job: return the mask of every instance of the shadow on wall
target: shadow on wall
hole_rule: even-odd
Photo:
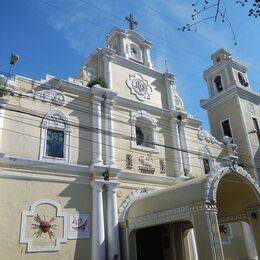
[[[88,214],[89,216],[88,228],[89,228],[91,234],[91,223],[92,201],[92,188],[90,184],[86,184],[84,180],[86,176],[83,176],[78,178],[72,183],[67,186],[59,195],[59,196],[68,198],[68,201],[66,205],[64,205],[64,211],[68,213],[74,213],[76,212],[80,214]],[[65,247],[70,243],[75,243],[75,248],[74,257],[72,254],[70,259],[79,260],[91,259],[91,236],[88,238],[76,239],[70,240],[62,246]],[[71,250],[71,255],[73,252]]]

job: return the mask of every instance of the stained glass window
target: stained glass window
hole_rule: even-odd
[[[47,133],[46,148],[46,156],[62,158],[64,158],[64,132],[62,131],[55,130],[51,129],[47,129]]]

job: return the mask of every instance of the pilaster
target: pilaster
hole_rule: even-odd
[[[128,59],[128,55],[126,49],[126,40],[125,40],[127,36],[126,34],[121,32],[120,34],[119,32],[120,44],[120,56],[124,57],[124,58]]]
[[[253,235],[251,228],[248,223],[244,222],[242,222],[242,227],[244,235],[245,245],[246,245],[247,259],[250,260],[258,260],[258,256],[257,255],[255,243]]]
[[[209,260],[207,259],[216,260],[224,260],[223,248],[222,247],[219,229],[217,215],[217,211],[202,211],[204,212],[197,213],[192,216],[194,230],[197,244],[198,256],[199,260]]]
[[[172,142],[173,151],[174,159],[174,164],[175,176],[178,177],[182,175],[183,171],[183,164],[181,150],[180,140],[178,128],[178,124],[176,119],[174,118],[172,118],[170,122],[171,126]]]
[[[94,260],[102,260],[106,259],[105,256],[105,235],[104,224],[103,203],[103,198],[102,194],[103,190],[103,186],[107,182],[99,180],[95,180],[91,182],[92,190],[92,246],[91,259]]]
[[[174,75],[167,72],[165,73],[164,74],[164,82],[166,87],[167,95],[168,108],[169,110],[173,110],[175,109],[174,96],[173,92],[175,88],[174,85]]]
[[[113,100],[107,99],[106,99],[104,103],[105,113],[105,131],[106,129],[105,136],[105,153],[106,151],[105,160],[105,164],[109,166],[114,165],[115,163],[114,159],[115,157],[114,140],[113,133]]]
[[[190,154],[188,150],[188,146],[187,141],[186,131],[185,127],[186,123],[183,121],[179,122],[178,123],[179,128],[180,142],[182,153],[182,157],[184,168],[184,172],[187,171],[187,176],[192,176],[191,162],[190,158]]]
[[[120,260],[119,238],[118,216],[118,214],[116,193],[117,189],[116,189],[119,184],[120,183],[109,181],[110,182],[106,184],[107,202],[107,241],[108,255],[108,259],[113,259],[116,254]]]
[[[104,66],[104,79],[107,89],[112,90],[112,82],[111,65],[111,61],[113,58],[112,56],[106,53],[104,55],[103,53],[102,59]]]
[[[103,163],[102,156],[102,144],[101,125],[101,103],[103,100],[103,98],[99,96],[93,95],[92,100],[92,125],[93,129],[92,134],[92,164],[101,164]]]
[[[199,260],[197,251],[197,247],[194,233],[194,229],[190,229],[187,236],[188,242],[188,246],[189,250],[190,260]]]
[[[151,60],[150,51],[150,45],[149,45],[146,43],[143,44],[144,52],[144,64],[148,67],[152,69],[153,68]]]

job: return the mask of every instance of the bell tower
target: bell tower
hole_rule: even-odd
[[[260,133],[259,129],[260,117],[260,94],[251,90],[247,73],[247,67],[239,62],[233,59],[231,53],[224,49],[220,49],[211,56],[213,63],[211,67],[204,72],[204,79],[207,83],[209,99],[201,100],[201,107],[207,110],[212,135],[216,137],[220,140],[225,136],[229,136],[233,139],[233,143],[237,144],[239,155],[239,162],[259,183],[260,175]]]

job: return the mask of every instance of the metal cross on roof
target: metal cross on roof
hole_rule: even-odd
[[[129,29],[134,30],[134,25],[138,25],[137,21],[134,20],[133,14],[130,14],[129,17],[125,17],[125,18],[129,23]]]

